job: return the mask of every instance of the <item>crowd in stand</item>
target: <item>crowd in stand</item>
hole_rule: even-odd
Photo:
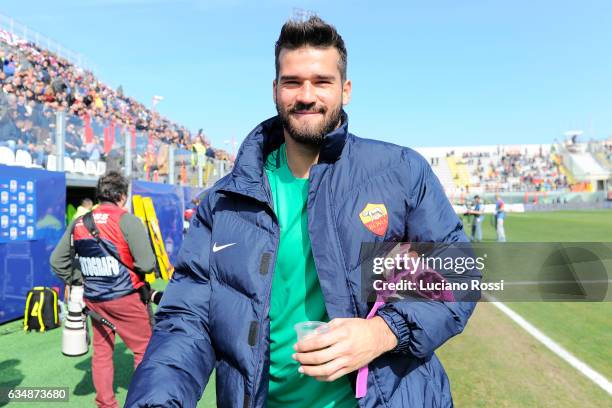
[[[506,152],[499,148],[497,152],[462,152],[457,164],[467,166],[471,186],[465,187],[481,187],[486,191],[542,191],[561,190],[570,188],[567,177],[562,173],[560,164],[554,155],[540,151],[531,154],[527,151],[523,154],[518,151]],[[455,155],[455,151],[447,153],[447,156]]]
[[[460,177],[459,167],[455,169],[454,178],[454,183],[460,191],[467,192],[476,187],[482,191],[540,191],[565,190],[571,188],[567,177],[562,171],[562,166],[557,155],[547,151],[543,151],[541,147],[538,152],[528,152],[527,150],[523,153],[518,150],[506,150],[500,145],[496,151],[480,151],[458,152],[451,150],[445,152],[446,158],[452,158],[456,166],[465,166],[468,178],[463,181]],[[433,167],[439,166],[439,157],[431,157],[430,162]]]
[[[230,155],[224,150],[214,149],[201,131],[193,137],[188,129],[169,120],[123,93],[122,86],[115,90],[101,82],[90,72],[82,69],[35,44],[20,40],[6,31],[0,30],[0,143],[14,150],[24,149],[30,152],[36,164],[44,166],[45,158],[53,152],[53,142],[56,111],[66,112],[65,152],[68,157],[89,160],[107,159],[112,150],[123,144],[130,135],[132,145],[140,150],[138,160],[149,166],[158,166],[159,156],[165,156],[159,149],[166,150],[168,145],[173,145],[177,148],[202,153],[207,157],[231,161]],[[136,143],[137,136],[145,139],[147,143]]]
[[[468,161],[471,161],[476,158],[476,159],[487,158],[491,156],[489,152],[465,152],[461,155],[463,159],[468,159]]]
[[[510,184],[513,190],[521,190],[542,191],[557,190],[569,188],[567,177],[561,173],[559,163],[554,161],[550,154],[541,155],[503,154],[500,158],[499,162],[491,164],[485,173],[486,178],[485,181],[493,181]]]

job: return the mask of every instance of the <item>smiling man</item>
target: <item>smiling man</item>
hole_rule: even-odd
[[[460,223],[426,161],[411,149],[357,137],[348,132],[348,118],[342,107],[350,101],[352,84],[347,78],[347,53],[343,40],[334,28],[315,16],[303,22],[290,21],[283,26],[275,49],[276,77],[273,83],[273,98],[279,115],[261,123],[249,134],[240,149],[232,173],[216,183],[199,206],[179,255],[179,261],[156,316],[158,322],[144,359],[135,374],[128,393],[126,407],[195,407],[212,371],[216,369],[217,404],[221,407],[451,407],[450,384],[434,351],[449,338],[462,331],[474,307],[474,303],[431,301],[386,304],[367,320],[371,305],[361,298],[360,253],[361,242],[402,241],[450,242],[467,241]],[[329,321],[326,332],[297,342],[294,324],[306,321]],[[365,395],[355,396],[357,370],[369,365]]]

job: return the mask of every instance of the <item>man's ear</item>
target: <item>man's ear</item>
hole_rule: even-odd
[[[350,102],[352,89],[352,83],[351,81],[347,79],[344,83],[342,89],[342,97],[343,105],[347,105]]]
[[[276,104],[276,92],[277,82],[275,78],[273,81],[273,99],[275,106]]]

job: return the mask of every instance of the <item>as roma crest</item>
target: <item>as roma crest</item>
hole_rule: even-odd
[[[370,231],[379,236],[384,236],[387,230],[388,226],[388,217],[387,210],[384,204],[374,204],[368,203],[363,210],[359,213],[360,218],[363,223]]]

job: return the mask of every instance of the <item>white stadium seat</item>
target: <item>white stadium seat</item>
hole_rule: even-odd
[[[99,175],[103,175],[106,171],[106,163],[101,161],[100,160],[97,164],[97,174]]]
[[[50,171],[56,171],[57,169],[57,157],[54,155],[49,155],[47,158],[47,162],[46,169]]]
[[[24,150],[17,150],[15,156],[15,165],[20,166],[27,167],[31,167],[32,165],[32,158],[30,154],[30,153]]]
[[[73,170],[75,173],[86,174],[86,166],[85,162],[81,159],[75,159],[74,161],[74,165]]]
[[[11,149],[5,146],[0,146],[0,164],[10,165],[14,165],[15,158],[13,153]]]
[[[74,162],[71,158],[67,157],[64,157],[64,171],[69,172],[73,172],[74,170]]]
[[[97,169],[96,163],[90,160],[87,160],[85,164],[86,166],[86,174],[91,175],[96,175]]]

